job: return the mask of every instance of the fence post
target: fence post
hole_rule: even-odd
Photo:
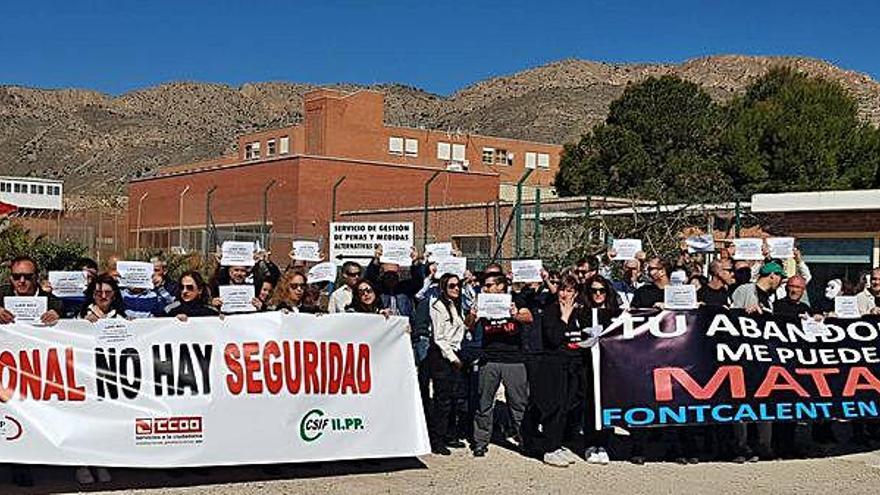
[[[442,171],[438,170],[432,174],[430,178],[424,183],[424,193],[423,216],[423,237],[422,252],[424,250],[428,240],[429,216],[429,186],[439,175]]]
[[[341,178],[336,181],[332,188],[331,199],[331,222],[335,222],[336,218],[337,191],[340,185],[346,180],[346,176],[342,176]]]
[[[741,202],[738,196],[735,205],[735,238],[739,238],[741,234]]]
[[[203,251],[206,258],[208,257],[209,251],[209,232],[211,229],[212,220],[211,209],[212,198],[217,186],[213,186],[206,192],[206,208],[205,231],[203,237]]]
[[[534,230],[533,245],[534,257],[540,257],[541,241],[541,191],[538,187],[535,194],[534,221]]]
[[[521,253],[522,235],[522,186],[526,179],[530,176],[534,169],[529,169],[521,176],[516,185],[515,223],[515,246],[514,250],[516,258],[519,258]]]
[[[271,179],[264,188],[263,193],[263,206],[262,210],[261,235],[260,237],[263,249],[268,251],[268,231],[267,227],[268,217],[268,196],[269,190],[273,187],[276,182],[276,179]]]

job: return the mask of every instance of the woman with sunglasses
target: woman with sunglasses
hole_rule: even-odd
[[[617,294],[609,280],[600,275],[595,275],[589,279],[585,285],[587,291],[584,303],[584,316],[588,326],[600,325],[605,329],[611,324],[612,320],[622,313]],[[593,394],[586,394],[586,401],[584,431],[586,449],[585,456],[588,463],[599,464],[607,464],[610,460],[607,451],[609,440],[608,430],[595,430],[595,405],[593,399]],[[593,368],[591,353],[587,352],[584,357],[585,385],[585,390],[590,387],[598,370]]]
[[[167,316],[175,317],[182,321],[186,321],[187,317],[210,316],[217,316],[219,313],[210,303],[209,293],[207,285],[199,272],[195,271],[186,271],[178,278],[178,288],[177,301],[166,307],[166,312]]]
[[[309,302],[311,298],[312,294],[307,285],[307,278],[301,271],[295,270],[290,270],[282,277],[269,302],[270,309],[289,312],[318,313],[318,308],[313,304]]]
[[[378,293],[376,286],[371,282],[365,279],[360,279],[354,286],[354,292],[352,302],[346,306],[346,312],[381,314],[388,317],[390,316],[390,310],[385,308]]]
[[[439,455],[451,455],[449,447],[458,448],[464,447],[463,443],[455,437],[451,423],[452,408],[457,390],[461,385],[461,377],[462,361],[458,355],[468,326],[462,310],[461,291],[461,281],[457,275],[445,274],[439,278],[439,296],[430,303],[430,317],[433,330],[432,341],[428,351],[427,360],[434,391],[431,414],[429,414],[429,430],[432,452]]]

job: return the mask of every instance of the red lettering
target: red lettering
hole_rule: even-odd
[[[261,364],[259,359],[256,358],[260,351],[260,347],[258,343],[254,342],[250,342],[242,344],[243,359],[245,370],[245,378],[247,386],[247,392],[250,394],[258,394],[262,392],[263,388],[262,381],[254,375],[260,371]]]
[[[12,397],[16,390],[18,382],[18,370],[16,361],[13,354],[9,351],[3,351],[0,355],[0,380],[2,380],[4,371],[8,369],[8,379],[4,383],[0,383],[0,402],[8,402]]]
[[[282,386],[283,375],[282,364],[276,360],[280,355],[280,350],[276,341],[270,341],[266,343],[263,353],[263,364],[266,386],[267,390],[274,395],[278,393]],[[275,362],[271,362],[273,357]]]
[[[20,385],[20,397],[23,401],[28,398],[28,391],[33,399],[37,400],[41,400],[41,391],[43,387],[39,350],[35,349],[32,352],[32,360],[28,355],[28,351],[22,349],[19,353]],[[55,353],[56,360],[55,364],[57,368],[57,352]],[[50,352],[55,350],[51,348]]]
[[[293,361],[293,365],[291,365],[290,343],[285,341],[283,344],[284,354],[286,358],[286,367],[287,369],[285,375],[288,393],[295,394],[299,392],[302,377],[301,368],[301,356],[300,351],[301,347],[300,342],[294,342]]]
[[[49,400],[50,396],[54,396],[59,400],[65,400],[65,386],[56,348],[50,348],[47,354],[46,373],[46,384],[43,396],[43,400]]]
[[[880,381],[867,367],[852,367],[849,372],[848,377],[843,390],[842,396],[847,397],[851,397],[855,395],[856,391],[861,390],[872,390],[876,392],[880,392]]]
[[[331,394],[336,394],[339,392],[343,370],[343,359],[341,346],[335,342],[330,342],[328,349],[328,357],[329,377],[328,392]]]
[[[773,392],[778,390],[783,391],[787,390],[794,392],[802,397],[809,397],[809,393],[803,388],[785,368],[780,366],[771,366],[760,386],[754,394],[756,398],[763,398],[767,397]],[[778,380],[782,377],[782,383]]]
[[[354,393],[358,393],[355,384],[355,372],[354,368],[355,362],[354,348],[352,344],[346,344],[346,355],[342,379],[341,393],[345,394],[349,392]]]
[[[226,378],[227,387],[231,394],[236,395],[241,393],[243,386],[243,372],[241,364],[238,361],[241,355],[238,347],[235,343],[230,343],[225,346],[224,353],[224,358],[229,372]]]
[[[313,342],[307,341],[303,343],[304,367],[304,385],[305,383],[304,392],[307,393],[319,393],[319,385],[317,372],[318,360],[318,346]]]
[[[358,371],[358,393],[365,394],[369,392],[371,388],[370,350],[369,346],[366,344],[360,344],[359,348],[357,369]]]
[[[320,394],[326,394],[327,390],[328,373],[327,366],[327,342],[321,342],[320,347]]]
[[[812,369],[796,368],[795,373],[803,375],[807,375],[811,377],[817,389],[819,396],[824,397],[830,397],[833,396],[825,375],[832,374],[837,374],[841,371],[837,368],[824,368]]]
[[[77,386],[75,371],[75,357],[74,348],[69,347],[65,349],[66,372],[67,384],[67,399],[70,401],[85,401],[85,386]]]
[[[708,399],[713,397],[725,381],[729,382],[731,398],[745,398],[746,392],[744,374],[741,366],[720,366],[704,387],[700,386],[683,368],[658,368],[654,370],[655,397],[658,402],[673,401],[673,378],[678,383],[695,399]]]

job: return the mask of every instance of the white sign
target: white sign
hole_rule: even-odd
[[[63,298],[74,297],[84,297],[84,293],[87,279],[84,271],[48,271],[48,279],[52,289],[52,294],[57,297]]]
[[[250,284],[244,284],[242,285],[229,285],[219,286],[219,296],[222,301],[221,312],[226,313],[255,312],[256,308],[252,302],[255,296],[254,286]]]
[[[349,260],[357,262],[364,266],[374,257],[375,247],[378,243],[383,246],[383,250],[387,250],[387,243],[399,243],[409,247],[414,245],[413,222],[379,223],[351,222],[335,222],[330,224],[330,247],[329,252],[330,260],[340,265]],[[409,260],[409,250],[406,256]]]
[[[221,246],[221,255],[220,266],[255,266],[255,261],[254,257],[255,249],[255,245],[253,242],[233,241],[224,241]]]
[[[512,295],[505,293],[500,294],[482,293],[477,294],[477,316],[481,318],[496,319],[511,317]]]
[[[734,260],[764,260],[763,249],[764,240],[760,238],[741,238],[733,240],[735,248]]]
[[[307,277],[307,281],[309,284],[321,282],[335,282],[337,275],[337,267],[335,263],[331,262],[324,262],[316,265],[309,269]]]
[[[119,278],[118,282],[120,287],[153,289],[154,285],[152,280],[153,270],[153,264],[148,262],[128,261],[117,261],[117,269],[119,273]]]
[[[617,253],[612,260],[631,260],[636,258],[636,253],[642,251],[642,243],[641,239],[615,239],[613,242],[612,249]]]
[[[437,261],[437,274],[441,276],[447,273],[455,275],[462,279],[467,268],[467,257],[458,257],[450,256],[448,257],[442,258]]]
[[[47,312],[47,297],[43,296],[6,296],[3,300],[3,307],[8,311],[14,315],[16,323],[40,324],[41,316]]]
[[[521,282],[525,283],[540,282],[542,281],[541,273],[542,267],[542,260],[511,260],[511,269],[513,276],[512,282],[516,283]]]
[[[123,343],[128,341],[135,336],[131,331],[129,321],[121,318],[103,318],[95,321],[96,333],[96,341],[101,344],[106,345],[114,345]]]
[[[4,325],[3,346],[17,362],[21,352],[39,356],[45,387],[16,387],[14,398],[3,404],[2,420],[9,420],[0,453],[0,462],[9,463],[156,468],[328,461],[350,459],[415,457],[429,453],[430,447],[420,397],[406,318],[364,314],[314,315],[273,312],[225,317],[194,317],[182,322],[170,317],[126,322],[134,338],[115,348],[113,353],[96,338],[95,325],[85,320],[62,320],[47,333],[19,324]]]
[[[445,258],[453,256],[453,248],[452,243],[448,242],[438,243],[426,244],[424,249],[427,261],[438,261]]]
[[[860,313],[858,307],[856,296],[838,296],[834,298],[834,312],[838,318],[860,318]]]
[[[320,253],[320,248],[318,242],[310,241],[293,241],[294,260],[298,260],[312,262],[318,262],[322,261]]]
[[[402,267],[409,267],[412,263],[412,243],[393,241],[387,241],[382,244],[382,254],[380,258],[380,263],[386,263],[395,264]]]
[[[792,237],[773,237],[765,239],[769,249],[770,257],[773,258],[785,259],[794,257],[794,245],[795,239]]]
[[[704,235],[689,237],[685,241],[689,253],[708,252],[714,252],[714,237],[710,234],[704,234]]]
[[[695,286],[688,284],[682,285],[669,285],[664,288],[664,305],[665,309],[676,310],[681,310],[696,309],[698,305],[696,290]]]

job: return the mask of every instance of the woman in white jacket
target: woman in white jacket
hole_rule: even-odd
[[[450,416],[456,384],[460,379],[462,364],[458,354],[467,328],[461,306],[461,281],[457,275],[445,274],[439,279],[440,296],[430,302],[430,315],[433,331],[432,342],[427,355],[428,365],[433,385],[433,399],[429,423],[429,432],[433,454],[450,455],[449,447],[463,447],[462,443],[450,435]]]

